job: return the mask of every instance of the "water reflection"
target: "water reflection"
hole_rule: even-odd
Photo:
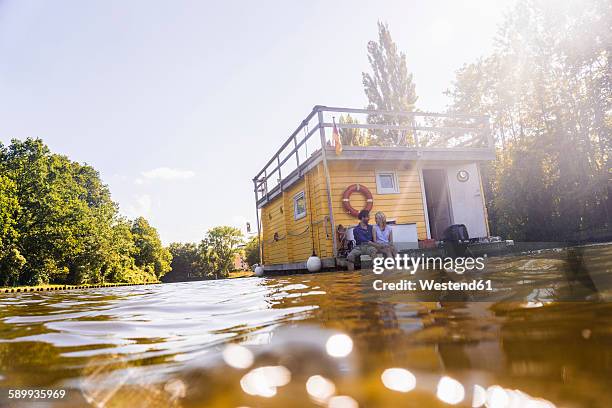
[[[182,407],[293,406],[366,407],[407,406],[505,406],[528,403],[535,407],[570,406],[607,406],[612,397],[608,382],[611,374],[612,306],[604,301],[607,291],[598,289],[610,271],[611,245],[581,250],[581,261],[567,261],[554,251],[531,257],[500,258],[488,264],[508,289],[480,302],[451,300],[422,301],[398,294],[374,295],[368,290],[373,275],[364,273],[328,273],[259,279],[255,278],[120,288],[104,288],[65,292],[7,294],[0,298],[0,386],[5,387],[64,387],[72,390],[60,406],[169,406]],[[570,293],[580,302],[557,302],[559,295]],[[500,301],[510,293],[523,295],[523,301]],[[572,262],[579,262],[579,272],[572,272]]]

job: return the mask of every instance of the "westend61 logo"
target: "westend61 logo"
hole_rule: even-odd
[[[404,255],[397,255],[393,258],[373,258],[373,273],[379,275],[386,271],[406,271],[413,275],[419,270],[438,270],[462,275],[466,272],[485,270],[485,257],[427,257],[423,255],[419,257]],[[452,281],[440,282],[433,279],[404,280],[389,282],[378,279],[373,282],[373,288],[378,291],[384,290],[401,291],[483,291],[493,291],[491,280],[475,279],[470,281],[456,282]]]

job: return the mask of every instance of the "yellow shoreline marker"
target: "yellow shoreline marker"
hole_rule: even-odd
[[[7,288],[0,288],[0,293],[12,293],[31,292],[38,291],[36,292],[59,290],[85,289],[92,288],[115,287],[124,286],[147,285],[154,284],[160,284],[163,282],[148,282],[146,283],[124,283],[126,284],[116,283],[101,284],[91,285],[81,285],[75,286],[71,285],[44,287],[29,287]]]

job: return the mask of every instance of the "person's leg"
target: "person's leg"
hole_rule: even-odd
[[[377,242],[370,242],[366,245],[376,248],[377,250],[381,250],[384,245],[384,244]]]
[[[385,249],[386,245],[381,243],[375,242],[370,242],[368,245],[371,247],[375,248],[377,253],[382,253],[382,254],[386,256],[386,254]],[[375,256],[376,254],[376,253],[374,254]]]
[[[371,257],[372,259],[375,258],[379,250],[380,246],[379,244],[373,243],[368,243],[370,244],[366,244],[362,245],[362,250],[361,248],[362,253],[367,255]]]
[[[382,249],[382,251],[385,257],[392,258],[394,257],[393,252],[393,251],[390,245],[385,245]]]
[[[355,260],[361,255],[361,251],[360,246],[355,246],[350,252],[347,256],[347,269],[352,272],[355,268],[354,263],[355,265]]]

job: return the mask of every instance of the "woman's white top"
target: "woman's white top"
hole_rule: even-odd
[[[386,225],[384,230],[382,229],[377,225],[375,225],[376,241],[382,243],[390,243],[391,228],[387,225]]]

